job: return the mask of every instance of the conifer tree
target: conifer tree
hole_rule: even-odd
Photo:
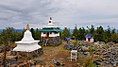
[[[63,38],[70,37],[70,35],[71,37],[70,32],[69,30],[66,26],[61,34],[62,39]]]
[[[94,37],[95,41],[104,41],[105,37],[104,36],[104,30],[102,26],[98,26],[100,27],[97,27],[96,32],[95,30]]]
[[[104,41],[107,42],[111,41],[111,29],[108,25],[108,29],[106,31],[105,29],[104,37]]]
[[[95,30],[93,25],[91,25],[91,28],[87,27],[88,29],[88,33],[93,34],[94,34]]]
[[[86,29],[85,31],[84,27],[80,28],[79,29],[79,38],[80,40],[84,40],[85,39]]]
[[[32,37],[35,38],[35,32],[33,28],[30,29],[30,30],[32,34]]]
[[[40,40],[41,37],[41,33],[38,28],[35,30],[34,39],[39,40]]]
[[[79,32],[76,26],[75,29],[74,28],[72,36],[77,39],[78,37],[79,39]]]

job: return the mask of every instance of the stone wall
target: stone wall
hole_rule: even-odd
[[[22,57],[24,56],[25,58],[27,55],[31,57],[35,57],[39,56],[43,54],[43,49],[41,48],[32,52],[21,52],[13,51],[12,50],[11,55],[16,56],[18,55]]]
[[[51,38],[41,38],[41,44],[45,46],[50,45],[51,46],[55,46],[61,44],[62,41],[60,37],[51,37],[53,38],[49,37]]]

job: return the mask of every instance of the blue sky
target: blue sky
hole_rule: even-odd
[[[20,28],[22,29],[26,24],[30,24],[31,27],[36,28],[41,28],[42,26],[47,24],[50,16],[54,19],[56,25],[58,25],[62,27],[67,27],[74,28],[75,24],[76,25],[79,27],[84,27],[92,25],[99,26],[101,25],[105,27],[106,28],[108,26],[113,27],[118,29],[118,0],[1,0],[0,3],[0,28],[4,28],[10,26],[8,27]]]

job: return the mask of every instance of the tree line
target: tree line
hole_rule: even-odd
[[[67,38],[71,38],[81,40],[85,40],[85,35],[90,34],[92,34],[95,41],[99,41],[108,42],[112,42],[110,41],[117,43],[118,43],[118,30],[114,29],[116,28],[113,29],[108,26],[108,27],[109,28],[105,29],[101,26],[100,26],[96,28],[92,25],[90,26],[92,27],[87,27],[87,29],[83,28],[85,27],[77,28],[76,25],[72,32],[70,32],[71,30],[69,28],[65,27],[61,34],[61,36],[63,39],[69,37]]]
[[[112,41],[118,43],[118,31],[116,29],[112,29],[109,27],[106,29],[105,29],[101,26],[100,26],[95,29],[95,28],[92,24],[91,27],[87,27],[87,29],[86,29],[83,27],[79,28],[75,27],[72,31],[72,33],[70,29],[66,27],[62,30],[61,35],[61,37],[62,39],[67,38],[67,37],[76,39],[81,40],[85,40],[85,35],[89,33],[92,34],[95,41],[99,41],[110,42]],[[7,41],[10,42],[20,41],[23,37],[23,36],[25,29],[21,30],[23,31],[21,32],[16,31],[13,27],[8,27],[4,29],[3,30],[0,34],[0,44],[3,44],[3,42],[6,43]],[[36,40],[40,40],[41,38],[41,34],[40,29],[36,28],[38,29],[35,29],[31,28],[30,30],[34,39]]]

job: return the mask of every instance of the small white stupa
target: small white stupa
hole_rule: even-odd
[[[23,38],[21,41],[14,42],[18,45],[12,50],[15,51],[26,52],[30,52],[40,49],[41,47],[42,46],[38,45],[39,40],[34,40],[32,36],[32,33],[30,31],[29,24],[27,24],[26,28],[26,32],[25,30]]]
[[[76,62],[77,60],[77,50],[71,50],[71,61],[75,60]]]

